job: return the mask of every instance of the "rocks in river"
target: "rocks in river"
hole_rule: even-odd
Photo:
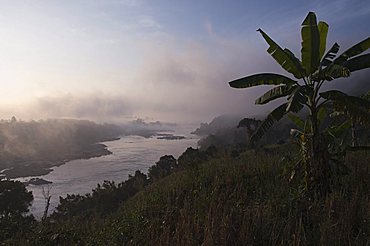
[[[26,186],[31,184],[34,185],[43,185],[50,184],[53,182],[45,180],[41,178],[31,178],[31,179],[25,182],[22,183]]]
[[[185,139],[185,136],[177,135],[170,134],[164,133],[160,133],[162,134],[157,134],[158,138],[157,136],[157,139],[174,140],[178,140]]]

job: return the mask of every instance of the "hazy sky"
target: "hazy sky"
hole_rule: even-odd
[[[19,118],[75,117],[95,119],[103,121],[126,119],[137,117],[159,120],[188,122],[193,121],[208,121],[214,116],[226,113],[266,113],[270,107],[252,106],[253,102],[265,89],[239,90],[231,89],[226,82],[239,77],[258,72],[283,72],[266,51],[267,45],[255,30],[261,27],[283,47],[288,47],[300,57],[300,25],[309,10],[316,12],[319,20],[323,20],[330,24],[328,46],[337,41],[341,46],[342,50],[370,35],[370,0],[307,1],[299,0],[270,1],[260,0],[253,1],[183,0],[94,0],[34,1],[0,0],[0,118],[8,118],[14,115]],[[354,79],[338,82],[354,87],[367,76],[360,72]]]

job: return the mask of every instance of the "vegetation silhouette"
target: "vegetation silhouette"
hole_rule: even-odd
[[[359,55],[370,48],[370,37],[353,46],[340,55],[336,55],[339,50],[339,46],[336,42],[325,54],[327,34],[329,27],[327,23],[321,21],[317,23],[316,16],[313,12],[309,12],[302,24],[301,34],[302,38],[301,61],[287,48],[283,49],[276,43],[261,29],[257,30],[269,45],[267,52],[279,63],[284,70],[292,74],[295,80],[283,75],[270,73],[255,74],[229,82],[230,86],[234,88],[247,88],[262,85],[277,85],[256,100],[255,104],[265,104],[279,98],[287,97],[287,102],[274,109],[260,125],[253,135],[251,140],[255,141],[262,137],[275,122],[281,120],[286,114],[299,112],[304,108],[308,110],[308,115],[304,120],[295,115],[290,116],[301,130],[292,132],[299,139],[302,157],[295,166],[299,166],[305,171],[304,183],[302,191],[322,195],[326,195],[330,190],[330,165],[344,166],[342,160],[337,158],[338,153],[333,153],[334,148],[329,147],[333,143],[332,136],[337,137],[335,132],[341,125],[334,129],[322,130],[322,122],[327,115],[328,106],[344,109],[348,115],[355,118],[359,122],[370,122],[370,103],[364,99],[348,95],[337,90],[321,91],[322,86],[328,81],[343,77],[348,77],[353,72],[370,67],[370,54]]]
[[[32,192],[28,192],[25,187],[21,182],[17,181],[4,180],[0,180],[0,242],[3,240],[12,236],[17,232],[27,229],[29,225],[33,220],[33,216],[27,215],[28,208],[33,200]]]

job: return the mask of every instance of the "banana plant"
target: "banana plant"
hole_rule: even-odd
[[[320,123],[318,117],[322,108],[329,104],[344,106],[352,115],[361,115],[365,112],[369,113],[369,106],[361,98],[353,97],[336,90],[322,91],[322,86],[329,81],[343,77],[349,77],[352,72],[370,67],[370,54],[361,54],[370,48],[370,36],[337,56],[340,47],[337,43],[333,44],[330,49],[326,52],[326,41],[329,28],[328,24],[322,21],[318,22],[315,13],[309,12],[302,24],[301,33],[302,40],[301,59],[299,59],[287,48],[282,48],[261,29],[257,30],[269,46],[267,51],[285,71],[290,73],[292,77],[271,73],[264,73],[251,75],[231,81],[229,85],[234,88],[248,88],[263,85],[275,86],[257,99],[254,103],[263,105],[279,98],[286,98],[287,101],[273,110],[260,125],[251,138],[252,141],[257,141],[278,121],[282,119],[287,113],[298,113],[304,108],[308,110],[307,122],[308,130],[305,134],[307,145],[309,150],[305,160],[312,183],[310,187],[326,194],[329,189],[327,179],[327,166],[330,159],[328,152],[328,145],[324,140],[320,131]]]
[[[343,117],[350,122],[351,126],[351,135],[352,149],[362,149],[366,146],[358,146],[357,133],[356,129],[357,125],[361,125],[365,127],[370,127],[370,91],[360,97],[364,100],[360,100],[356,97],[353,97],[345,95],[345,98],[342,100],[336,100],[334,104],[334,111],[331,115],[331,117]],[[336,96],[337,98],[343,95],[343,93],[339,92],[329,96]]]

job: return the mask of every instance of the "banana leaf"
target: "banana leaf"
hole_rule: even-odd
[[[358,55],[370,48],[370,37],[369,37],[364,40],[353,46],[347,50],[336,59],[333,61],[337,64],[342,64],[350,58]]]
[[[327,23],[320,21],[318,24],[319,35],[320,37],[319,55],[319,61],[322,58],[325,52],[326,47],[326,43],[329,26]]]
[[[296,86],[290,86],[283,85],[275,87],[268,91],[260,97],[255,101],[255,104],[265,104],[275,99],[287,96],[293,91]]]
[[[303,130],[305,129],[305,121],[298,116],[294,114],[290,113],[287,117],[295,124]]]
[[[285,70],[290,73],[294,75],[295,78],[299,79],[303,77],[304,75],[304,70],[299,60],[295,57],[293,53],[287,49],[284,50],[268,36],[265,32],[260,29],[256,31],[260,32],[262,36],[270,46],[269,47],[267,51],[282,67]]]
[[[289,97],[288,104],[286,110],[287,112],[291,111],[296,113],[300,111],[304,106],[305,105],[303,104],[307,102],[307,98],[304,94],[304,86],[297,86],[294,90]]]
[[[320,65],[324,67],[330,65],[333,61],[333,57],[334,59],[336,55],[339,50],[340,46],[336,43],[334,43],[334,44],[325,55]]]
[[[283,118],[286,113],[286,108],[288,104],[286,103],[284,103],[273,110],[259,126],[252,136],[251,139],[252,142],[254,142],[260,139],[274,124],[276,122]]]
[[[359,123],[365,125],[370,125],[370,101],[359,97],[353,96],[348,95],[342,92],[335,90],[331,90],[324,92],[320,93],[320,96],[325,99],[332,101],[334,108],[337,112],[341,112],[345,115],[349,117]]]
[[[366,54],[364,55],[358,56],[349,60],[344,63],[345,68],[346,67],[352,72],[363,69],[368,68],[370,68],[370,54]]]
[[[277,85],[284,84],[290,86],[298,82],[296,81],[295,81],[285,76],[277,74],[267,73],[263,73],[261,74],[257,74],[238,79],[233,81],[229,82],[229,85],[234,88],[246,88],[261,85]]]
[[[311,74],[315,72],[319,66],[320,60],[320,37],[319,30],[317,24],[316,16],[313,12],[309,12],[309,13],[305,19],[302,24],[301,34],[302,38],[302,47],[301,52],[302,60],[302,64],[307,74]]]

